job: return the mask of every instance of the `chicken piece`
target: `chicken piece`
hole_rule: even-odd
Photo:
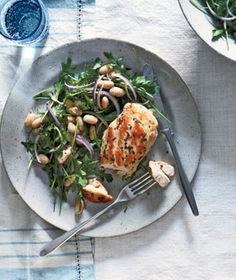
[[[162,161],[149,161],[149,165],[150,173],[154,179],[160,186],[161,187],[166,187],[170,182],[169,176],[170,177],[174,176],[174,167]]]
[[[96,203],[102,202],[105,203],[110,201],[114,199],[113,198],[111,195],[109,195],[106,189],[102,184],[100,181],[95,178],[89,180],[89,184],[84,187],[83,188],[82,190],[84,198],[85,198],[90,201]]]
[[[173,166],[165,162],[161,161],[155,161],[158,166],[159,164],[160,169],[169,177],[173,177],[175,173],[175,170]]]
[[[120,175],[130,175],[135,172],[140,162],[149,151],[155,141],[157,134],[158,121],[150,110],[140,104],[134,103],[127,103],[124,107],[123,111],[107,128],[103,135],[102,144],[100,154],[100,161],[101,167],[111,169],[117,170]]]

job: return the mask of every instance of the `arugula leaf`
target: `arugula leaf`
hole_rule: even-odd
[[[98,69],[102,66],[102,60],[101,62],[100,58],[96,58],[96,59],[93,66],[93,70],[97,70]]]
[[[61,63],[62,73],[61,72],[62,76],[66,74],[69,74],[73,76],[76,71],[77,71],[77,67],[76,65],[72,65],[72,61],[71,57],[68,57],[65,63],[61,62],[63,63]]]
[[[123,59],[124,58],[120,57],[115,58],[111,52],[104,52],[104,56],[108,59],[108,64],[112,66],[114,70],[127,75],[127,70],[128,72],[129,70],[131,69],[123,64]]]
[[[88,180],[85,178],[81,176],[79,176],[78,183],[83,187],[84,187],[88,184]]]
[[[225,30],[223,29],[215,29],[211,32],[213,33],[212,36],[212,41],[216,41],[220,38],[224,36],[225,36]]]
[[[31,153],[32,155],[34,152],[34,143],[30,140],[26,141],[22,141],[21,143],[26,149],[26,151]]]
[[[138,76],[137,74],[133,77],[132,82],[132,83],[136,88],[140,89],[140,87],[143,91],[144,92],[148,94],[146,95],[154,95],[154,94],[159,92],[160,89],[159,86],[157,86],[155,79],[153,80],[149,80],[144,76]]]

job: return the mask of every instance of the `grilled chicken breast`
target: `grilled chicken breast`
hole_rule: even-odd
[[[135,172],[140,162],[149,151],[155,140],[157,135],[158,122],[151,111],[142,105],[135,103],[127,103],[124,107],[123,111],[109,126],[106,130],[103,135],[100,157],[100,165],[105,168],[117,170],[120,175],[130,175]]]

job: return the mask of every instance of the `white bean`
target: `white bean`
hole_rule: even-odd
[[[89,129],[89,136],[91,141],[93,141],[96,137],[96,127],[93,125],[91,125]]]
[[[107,90],[113,87],[114,87],[114,82],[113,81],[105,80],[102,80],[98,81],[98,87],[103,87],[103,89],[107,89]]]
[[[72,107],[74,107],[74,101],[73,101],[69,99],[68,98],[65,102],[66,108],[68,109]]]
[[[33,129],[37,128],[42,124],[43,120],[43,119],[44,118],[40,117],[36,119],[32,122],[31,126]]]
[[[76,123],[79,130],[81,133],[83,131],[83,127],[84,125],[82,117],[78,116],[76,119]]]
[[[76,125],[70,122],[69,121],[67,128],[70,133],[74,134],[76,131]]]
[[[115,97],[123,97],[126,93],[124,89],[119,87],[112,87],[109,91],[110,95],[111,95]]]
[[[49,162],[49,158],[44,154],[40,154],[38,155],[39,163],[40,163],[44,165],[48,164]]]
[[[114,68],[110,65],[104,65],[99,68],[99,73],[100,75],[104,75],[110,73],[113,69]]]
[[[96,124],[98,121],[98,120],[95,116],[87,114],[85,116],[84,114],[83,121],[85,122],[92,125]]]
[[[102,96],[101,105],[104,110],[105,109],[109,106],[109,100],[105,95],[103,98]]]
[[[67,109],[68,114],[69,113],[73,116],[79,116],[83,113],[82,112],[78,107],[71,107]]]
[[[36,116],[33,112],[30,112],[27,116],[24,121],[25,126],[30,127],[31,127],[33,121],[35,120]]]
[[[76,118],[73,116],[68,116],[67,118],[68,124],[70,122],[75,124],[76,122]]]
[[[117,73],[115,72],[111,72],[110,75],[111,78],[117,78]]]

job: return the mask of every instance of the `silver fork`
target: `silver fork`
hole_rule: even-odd
[[[139,195],[143,194],[144,193],[154,185],[157,184],[148,172],[143,175],[137,179],[127,184],[120,192],[114,202],[87,220],[82,223],[77,225],[69,231],[56,238],[45,245],[40,252],[40,256],[44,256],[50,253],[62,245],[68,240],[76,234],[78,233],[88,224],[99,217],[112,208],[116,205],[126,202],[133,199]]]

